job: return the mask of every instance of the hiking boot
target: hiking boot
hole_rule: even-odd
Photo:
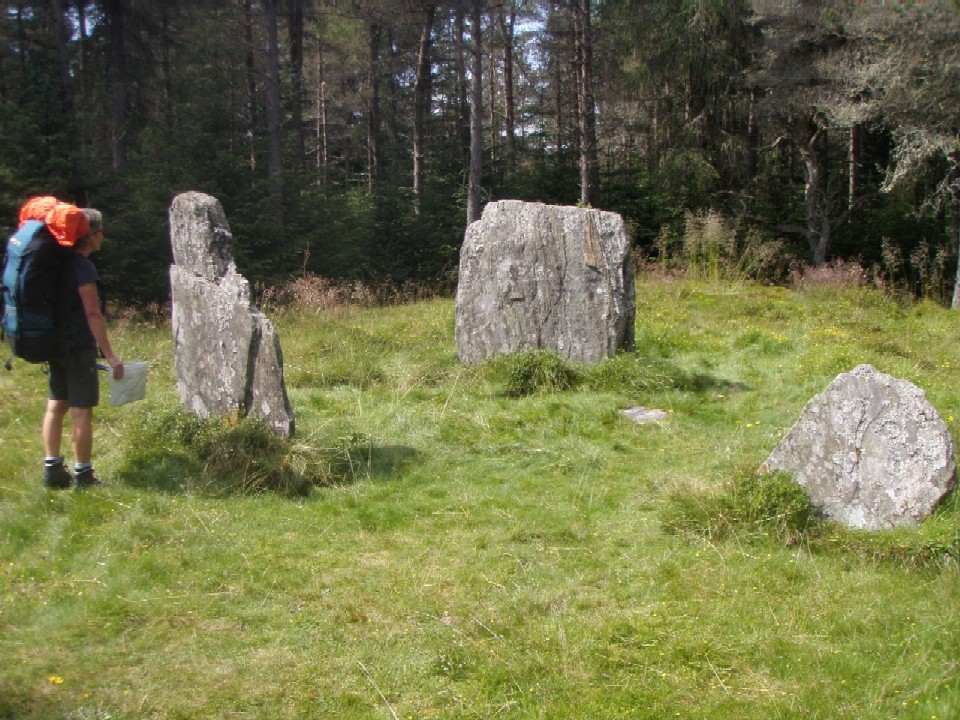
[[[44,474],[43,485],[50,489],[67,489],[72,485],[74,479],[70,472],[65,468],[63,462],[61,461],[53,464],[45,465]]]
[[[87,468],[76,473],[76,485],[78,489],[96,486],[103,485],[103,482],[95,476],[93,468]]]

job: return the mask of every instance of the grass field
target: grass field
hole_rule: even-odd
[[[42,489],[39,435],[45,380],[39,368],[22,363],[0,376],[0,456],[0,717],[21,720],[257,718],[423,718],[950,719],[960,717],[960,524],[955,495],[916,531],[858,533],[818,521],[791,524],[780,514],[745,505],[758,466],[798,417],[803,405],[841,372],[864,362],[920,385],[956,435],[960,413],[960,315],[929,303],[903,304],[868,289],[791,289],[638,279],[637,352],[585,369],[531,355],[462,367],[455,358],[453,301],[443,299],[383,308],[290,309],[276,315],[299,432],[290,446],[272,447],[240,420],[195,424],[177,413],[169,328],[128,320],[111,329],[121,357],[151,361],[149,396],[139,404],[98,410],[95,461],[109,485],[85,492]],[[665,410],[667,421],[639,426],[621,414],[632,405]],[[275,490],[257,491],[282,464]]]

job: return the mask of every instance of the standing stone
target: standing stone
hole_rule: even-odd
[[[622,218],[617,213],[506,200],[487,204],[480,220],[468,226],[461,251],[456,306],[456,338],[458,355],[462,362],[475,363],[497,354],[546,349],[572,361],[595,362],[633,348],[635,305],[634,273],[629,238]]]
[[[761,467],[761,471],[788,471],[806,490],[815,509],[823,515],[856,528],[875,530],[920,523],[955,484],[955,471],[952,439],[945,423],[918,386],[879,372],[869,365],[860,365],[850,372],[842,374],[807,404],[800,418]]]
[[[173,306],[172,321],[175,346],[175,363],[178,394],[182,404],[200,417],[226,414],[240,410],[262,419],[280,437],[291,437],[295,425],[283,378],[283,361],[279,338],[272,324],[251,302],[248,281],[236,271],[233,256],[233,240],[220,201],[202,193],[189,192],[176,196],[170,208],[169,215],[174,263],[170,270]]]

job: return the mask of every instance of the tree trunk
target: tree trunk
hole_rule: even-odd
[[[4,52],[0,52],[0,104],[5,103],[8,98],[8,87],[6,81],[7,75],[5,59],[6,53]],[[0,122],[0,133],[2,133],[4,128],[2,119]],[[8,38],[4,38],[4,42],[8,42]]]
[[[800,148],[805,171],[805,182],[804,203],[806,226],[806,234],[814,266],[819,266],[825,263],[830,240],[830,221],[829,204],[826,184],[828,167],[826,131],[816,130],[807,145]]]
[[[750,95],[747,128],[747,147],[746,151],[747,157],[747,185],[751,187],[757,178],[758,166],[758,150],[759,136],[758,125],[756,115],[756,107],[757,93],[756,89],[750,89]]]
[[[500,5],[498,19],[503,39],[503,73],[505,126],[508,152],[511,160],[516,150],[514,80],[513,57],[514,33],[516,17],[516,7],[510,2],[509,7],[509,20],[507,19],[505,5]]]
[[[382,131],[382,123],[380,107],[380,47],[382,35],[382,27],[379,23],[371,22],[369,26],[369,53],[368,80],[370,87],[368,114],[367,154],[368,164],[368,180],[371,191],[376,182],[380,179],[382,153],[381,145]]]
[[[848,173],[849,175],[848,208],[852,209],[856,202],[860,181],[861,127],[858,123],[853,123],[850,128],[849,135]]]
[[[254,50],[252,10],[252,0],[244,0],[244,26],[246,81],[247,89],[247,119],[248,165],[250,170],[255,171],[257,162],[256,155],[257,120],[258,116],[256,100],[256,68]]]
[[[564,101],[561,90],[564,86],[563,69],[562,71],[561,63],[557,62],[553,64],[555,68],[554,86],[554,90],[556,134],[556,146],[558,153],[564,149],[564,143],[565,139],[563,131],[564,123],[564,112],[565,108]]]
[[[580,50],[578,54],[580,63],[578,94],[578,102],[580,133],[580,165],[581,185],[580,202],[586,207],[599,203],[599,168],[597,144],[595,103],[592,85],[592,53],[591,8],[590,0],[581,0],[575,9],[579,19],[577,26],[577,34]]]
[[[326,95],[325,66],[325,54],[322,40],[318,36],[317,43],[317,96],[316,119],[316,140],[317,148],[316,159],[317,169],[323,169],[325,174],[329,159],[328,150],[328,141]]]
[[[470,139],[470,105],[468,101],[469,89],[467,77],[467,64],[465,56],[467,52],[465,38],[465,26],[464,3],[459,2],[455,4],[455,62],[458,86],[459,122],[458,128],[460,136],[463,140],[461,147],[469,147]]]
[[[497,74],[496,61],[492,54],[488,54],[488,101],[488,129],[490,136],[488,151],[492,162],[496,162],[500,158],[499,137],[500,129],[497,114]]]
[[[163,121],[165,130],[169,131],[173,130],[175,121],[174,110],[171,52],[171,24],[169,14],[169,7],[164,3],[160,8],[161,22],[161,29],[160,46],[161,62]]]
[[[301,168],[306,155],[306,129],[303,122],[303,74],[304,52],[304,0],[289,0],[289,13],[288,30],[291,73],[291,121],[295,131],[295,138],[297,145],[294,163],[297,168]]]
[[[106,0],[103,4],[106,20],[109,42],[108,71],[108,81],[110,89],[110,114],[111,152],[112,168],[119,176],[124,173],[127,163],[126,127],[127,105],[128,99],[127,94],[126,61],[124,49],[124,4],[122,0]],[[123,183],[121,179],[118,189],[123,190]]]
[[[56,44],[59,67],[61,92],[63,99],[65,118],[71,127],[75,127],[75,105],[73,83],[71,72],[68,48],[68,36],[64,14],[63,0],[50,0],[51,20],[52,20],[54,40]]]
[[[24,21],[25,9],[23,3],[18,2],[16,5],[16,26],[17,52],[16,54],[19,59],[21,77],[25,79],[27,71],[27,58],[29,54],[26,47],[26,39],[24,25]]]
[[[660,152],[659,136],[661,124],[660,102],[659,97],[654,96],[651,103],[651,108],[650,129],[648,134],[647,159],[647,166],[653,170],[657,169],[659,164]]]
[[[407,96],[405,92],[401,92],[401,85],[398,79],[399,75],[394,69],[406,62],[401,57],[400,43],[394,33],[394,28],[390,27],[388,35],[389,65],[386,71],[382,71],[387,81],[386,85],[388,96],[387,111],[384,123],[387,132],[386,145],[382,145],[384,156],[383,162],[388,166],[393,156],[390,152],[391,147],[396,147],[398,138],[406,135],[406,129],[401,129],[401,112],[400,107],[402,100],[406,109],[405,101]],[[406,116],[402,119],[406,121]]]
[[[472,41],[470,125],[470,148],[467,202],[467,224],[480,220],[482,210],[481,205],[482,143],[482,53],[481,28],[481,8],[482,0],[473,0],[471,4],[471,27]]]
[[[951,205],[951,226],[953,246],[958,250],[958,257],[960,257],[960,197],[956,197]],[[958,265],[953,294],[951,305],[952,309],[960,308],[960,260],[958,260]]]
[[[267,36],[266,60],[267,64],[267,105],[266,109],[269,156],[268,161],[268,175],[273,218],[278,232],[283,228],[283,166],[281,132],[279,57],[277,14],[277,0],[264,0],[263,5]]]
[[[75,4],[78,21],[78,40],[79,44],[78,65],[76,74],[80,96],[83,97],[84,93],[84,80],[85,74],[84,70],[87,66],[87,59],[88,47],[87,38],[88,34],[87,29],[86,7],[88,3],[87,0],[77,0]]]
[[[422,203],[424,190],[423,186],[424,174],[426,120],[430,112],[431,99],[432,47],[432,32],[435,15],[435,6],[429,5],[424,8],[418,50],[414,105],[413,148],[413,190],[415,214],[419,216]]]

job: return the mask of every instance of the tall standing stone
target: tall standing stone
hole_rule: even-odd
[[[480,220],[468,226],[461,251],[456,306],[456,339],[458,356],[463,362],[474,363],[497,354],[546,349],[573,361],[595,362],[633,348],[635,309],[634,273],[629,238],[620,214],[574,207],[506,200],[487,204]]]
[[[233,258],[233,240],[220,201],[205,194],[189,192],[177,196],[171,205],[169,215],[174,263],[170,269],[173,306],[172,321],[175,346],[175,364],[178,394],[182,404],[200,417],[226,414],[240,410],[261,419],[282,438],[292,436],[296,424],[283,379],[283,360],[279,338],[272,323],[252,304],[247,280],[237,272]]]
[[[806,490],[812,504],[822,515],[856,528],[875,530],[919,523],[955,485],[955,468],[952,439],[944,421],[926,398],[922,390],[911,383],[879,372],[870,365],[860,365],[850,372],[841,374],[821,393],[809,401],[799,419],[763,464],[760,470],[789,472]]]

